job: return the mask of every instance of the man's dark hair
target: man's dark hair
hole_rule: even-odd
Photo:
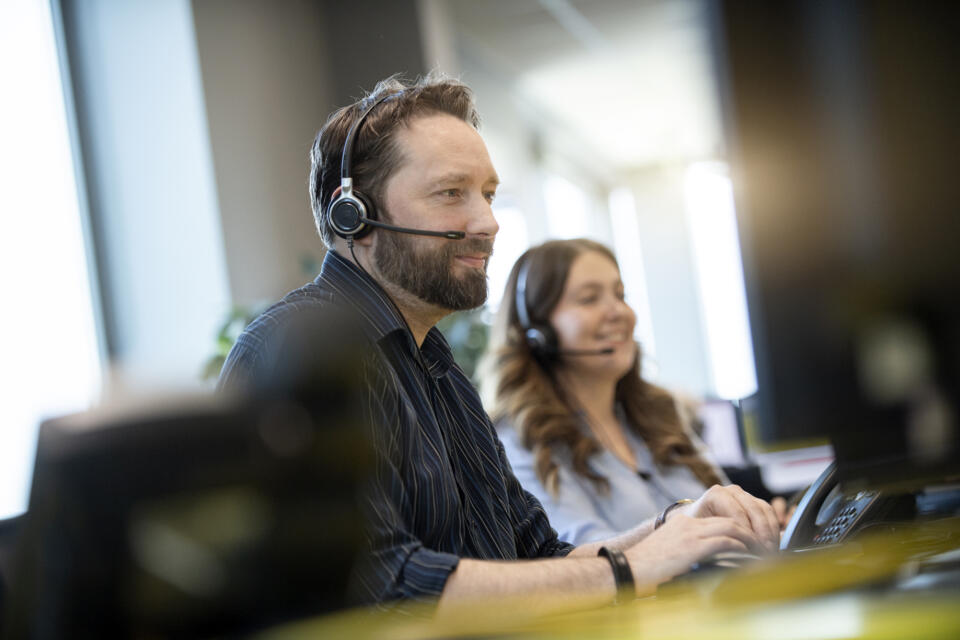
[[[418,117],[440,113],[451,115],[479,129],[479,118],[474,103],[472,91],[465,84],[440,74],[433,73],[412,83],[393,76],[378,83],[372,92],[362,99],[333,113],[316,136],[310,154],[311,165],[309,186],[312,210],[317,228],[326,246],[330,248],[334,246],[335,234],[324,214],[335,190],[341,183],[341,160],[344,143],[349,130],[365,109],[387,95],[393,96],[377,106],[367,117],[355,138],[350,171],[355,190],[365,195],[378,211],[381,220],[388,220],[382,206],[383,190],[388,179],[402,164],[404,159],[396,139],[396,132]]]

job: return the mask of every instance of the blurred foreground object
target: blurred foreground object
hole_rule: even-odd
[[[47,421],[41,426],[31,499],[14,564],[14,576],[4,617],[9,638],[199,637],[232,635],[345,606],[348,581],[362,537],[357,496],[371,462],[357,401],[359,344],[348,331],[327,324],[294,339],[270,378],[247,390],[243,398],[226,396],[109,411],[103,410]]]
[[[867,490],[897,483],[960,477],[960,188],[954,164],[960,141],[960,47],[955,36],[960,27],[960,4],[927,2],[913,10],[898,2],[808,2],[792,0],[775,3],[712,2],[715,36],[758,377],[758,433],[763,441],[778,443],[830,438],[836,453],[838,480]]]

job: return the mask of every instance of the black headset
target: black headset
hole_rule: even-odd
[[[350,129],[346,137],[342,153],[341,166],[341,193],[328,205],[326,213],[330,225],[336,235],[342,238],[350,240],[361,238],[370,233],[374,227],[400,232],[458,240],[466,237],[463,231],[429,231],[395,226],[376,220],[377,214],[371,200],[353,188],[353,181],[350,175],[352,154],[354,142],[365,119],[378,105],[391,98],[401,95],[402,91],[387,94],[378,99],[363,112]]]
[[[532,258],[530,254],[522,259],[517,277],[515,303],[519,322],[526,342],[530,348],[535,358],[548,362],[557,359],[560,355],[569,356],[583,356],[606,355],[613,353],[614,349],[610,348],[596,349],[560,349],[558,338],[554,329],[548,324],[533,324],[530,319],[526,298],[527,281]]]
[[[530,320],[526,297],[527,280],[532,257],[528,254],[521,263],[517,277],[515,302],[518,318],[525,340],[533,353],[536,357],[548,359],[553,358],[559,353],[557,335],[550,325],[533,325]]]

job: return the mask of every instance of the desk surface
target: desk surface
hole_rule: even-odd
[[[504,607],[484,606],[475,616],[447,624],[358,610],[276,628],[257,637],[261,640],[297,640],[301,638],[332,637],[382,638],[499,637],[631,638],[636,639],[684,638],[789,640],[814,638],[911,639],[954,639],[960,637],[960,519],[950,519],[889,534],[877,535],[828,549],[780,556],[733,573],[713,574],[664,586],[657,596],[622,606],[538,619],[524,618],[522,603],[513,602]]]

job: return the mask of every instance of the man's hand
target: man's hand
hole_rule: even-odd
[[[751,529],[730,518],[724,517],[690,517],[682,513],[671,515],[665,524],[625,552],[634,574],[634,579],[638,595],[649,595],[657,585],[688,571],[695,562],[705,557],[724,551],[753,551],[762,548],[763,544]]]
[[[764,548],[768,551],[776,550],[779,546],[780,532],[780,520],[772,507],[766,502],[754,497],[736,485],[724,486],[714,485],[692,504],[676,509],[668,516],[668,522],[680,513],[693,518],[728,517],[753,534],[763,546],[759,549],[751,549],[756,553]]]

